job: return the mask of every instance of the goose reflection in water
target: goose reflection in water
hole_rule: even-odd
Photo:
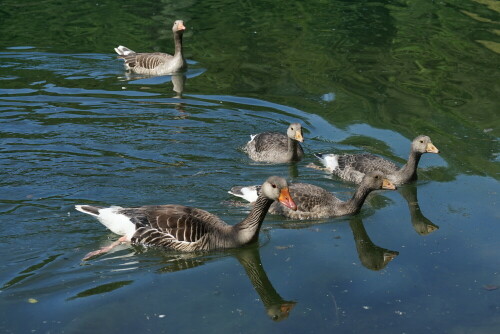
[[[400,193],[407,203],[409,210],[412,225],[414,229],[418,234],[422,235],[426,235],[431,233],[439,229],[439,226],[435,224],[423,215],[419,206],[417,195],[417,188],[416,184],[405,184],[398,187],[397,190]],[[315,165],[314,163],[310,163],[306,167],[318,170],[323,171],[329,172],[328,168],[323,167]]]
[[[351,218],[349,224],[353,234],[359,258],[363,266],[371,270],[377,271],[386,267],[389,262],[399,255],[399,251],[394,251],[384,248],[378,246],[373,243],[367,233],[360,216],[356,215]]]
[[[182,93],[183,95],[186,80],[186,76],[182,73],[178,73],[171,76],[173,87],[173,91],[177,94],[172,98],[178,99],[182,99]],[[175,109],[182,113],[183,114],[185,114],[184,105],[184,103],[180,102],[178,103],[174,103]]]
[[[157,76],[141,75],[133,73],[126,72],[124,77],[121,77],[121,79],[127,81],[132,84],[137,85],[145,85],[144,89],[149,88],[149,85],[153,85],[166,84],[172,81],[172,90],[175,94],[171,99],[176,99],[183,100],[183,94],[187,77],[184,73],[176,73],[171,75],[161,76]],[[180,102],[174,100],[173,102],[155,103],[160,104],[174,105],[175,109],[176,109],[182,113],[185,113],[184,108],[184,103]]]
[[[275,321],[280,321],[286,319],[297,302],[291,301],[287,301],[282,298],[274,288],[263,268],[260,257],[260,254],[256,246],[252,246],[247,248],[236,250],[235,255],[244,268],[254,288],[259,295],[270,318]]]
[[[268,317],[274,321],[281,321],[287,318],[297,302],[283,299],[275,289],[268,277],[262,265],[259,249],[255,244],[244,248],[229,250],[226,252],[236,257],[245,270],[248,277],[264,306]],[[201,256],[194,254],[187,253],[168,259],[168,265],[158,270],[161,272],[173,272],[193,268],[204,264],[213,259],[213,257]]]
[[[408,184],[399,188],[400,193],[407,202],[411,218],[411,222],[414,229],[418,234],[422,235],[426,235],[431,233],[439,229],[439,226],[436,225],[423,215],[420,209],[417,197],[417,188],[415,184]]]

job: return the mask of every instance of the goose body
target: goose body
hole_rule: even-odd
[[[359,184],[362,180],[365,174],[372,171],[381,171],[393,184],[398,185],[404,184],[413,181],[417,179],[417,167],[422,154],[427,153],[439,153],[439,150],[432,144],[431,140],[428,136],[420,135],[413,140],[411,146],[410,154],[406,164],[401,167],[399,167],[391,161],[385,159],[375,155],[366,153],[362,154],[315,154],[326,168],[326,170],[336,175],[345,180]]]
[[[367,196],[371,191],[379,189],[396,189],[394,185],[385,178],[381,172],[371,172],[364,177],[363,180],[350,200],[346,201],[342,201],[328,191],[322,188],[311,184],[303,183],[293,183],[289,185],[289,192],[297,206],[297,210],[293,211],[277,203],[273,203],[269,209],[269,213],[282,215],[289,218],[302,220],[307,219],[312,219],[329,218],[347,215],[357,213],[361,208]],[[251,186],[249,187],[234,187],[228,192],[234,195],[245,199],[250,202],[257,198],[260,190],[258,186]]]
[[[299,161],[303,158],[304,152],[299,142],[303,142],[302,126],[298,123],[292,123],[288,128],[286,134],[274,132],[266,132],[251,136],[251,140],[245,145],[244,150],[252,160],[260,162],[283,163]]]
[[[201,251],[239,247],[257,240],[261,225],[270,205],[277,200],[293,210],[296,206],[289,193],[287,182],[283,178],[274,176],[267,179],[262,186],[262,191],[248,216],[241,222],[235,225],[229,225],[213,214],[201,209],[179,205],[167,205],[145,206],[133,208],[112,207],[106,208],[84,205],[76,205],[76,210],[93,216],[114,233],[121,235],[120,241],[146,245],[159,246],[180,251]],[[86,259],[109,250],[109,246],[103,251],[98,251],[87,254]]]
[[[187,63],[183,55],[182,44],[182,36],[185,29],[186,29],[182,20],[176,20],[173,25],[172,29],[174,38],[175,47],[175,51],[174,55],[159,52],[151,53],[138,53],[124,46],[119,46],[113,50],[119,54],[118,58],[124,59],[126,69],[138,74],[155,75],[162,75],[175,73],[187,69]]]

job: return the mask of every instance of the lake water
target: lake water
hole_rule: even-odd
[[[50,0],[38,3],[3,2],[0,14],[0,148],[1,152],[0,207],[0,332],[9,333],[500,333],[499,217],[500,8],[497,1],[484,0],[408,1],[140,1],[62,2]],[[270,174],[319,185],[347,200],[356,187],[305,165],[315,162],[314,152],[373,152],[402,164],[407,157],[411,140],[419,134],[429,135],[442,154],[425,154],[419,164],[419,180],[396,191],[379,191],[371,195],[359,215],[309,222],[266,216],[258,243],[242,249],[200,254],[182,254],[124,245],[105,255],[83,262],[84,255],[118,239],[95,220],[74,210],[74,204],[131,206],[176,203],[204,208],[234,225],[245,217],[249,208],[226,192],[234,185],[261,184]],[[112,49],[120,44],[139,51],[173,51],[170,26],[175,19],[184,19],[187,29],[183,39],[190,66],[185,76],[143,78],[127,75]],[[297,164],[268,165],[250,162],[241,149],[253,133],[285,130],[290,121],[303,123],[305,159]]]

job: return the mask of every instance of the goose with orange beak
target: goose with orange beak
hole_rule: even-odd
[[[90,215],[96,218],[111,231],[122,236],[116,242],[99,250],[88,253],[84,258],[85,260],[107,252],[120,243],[127,242],[151,246],[157,246],[184,252],[197,251],[205,251],[241,247],[257,240],[262,223],[272,203],[276,201],[293,211],[297,210],[297,206],[290,194],[287,181],[283,178],[276,176],[271,176],[261,186],[262,191],[256,198],[255,204],[247,217],[239,223],[234,225],[229,225],[213,214],[201,209],[179,205],[151,205],[131,208],[113,207],[106,208],[88,205],[76,205],[76,210]]]

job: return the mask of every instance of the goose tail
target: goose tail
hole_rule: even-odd
[[[334,154],[330,154],[314,153],[315,157],[317,157],[321,162],[324,166],[332,171],[336,170],[339,166],[338,155]]]
[[[98,207],[86,205],[75,205],[76,210],[90,215],[95,217],[105,226],[112,232],[119,235],[125,236],[127,240],[131,240],[131,238],[135,232],[136,228],[135,224],[132,222],[131,217],[121,213],[121,207],[112,207],[108,208]]]
[[[99,216],[99,210],[103,208],[102,207],[98,207],[86,205],[75,205],[75,209],[78,211],[97,217]]]
[[[114,48],[115,52],[119,55],[121,56],[125,56],[133,54],[136,52],[124,46],[121,46],[121,45],[116,48]]]
[[[237,197],[240,197],[246,200],[251,203],[255,202],[257,200],[260,187],[261,186],[237,186],[230,188],[232,189],[227,192]]]

